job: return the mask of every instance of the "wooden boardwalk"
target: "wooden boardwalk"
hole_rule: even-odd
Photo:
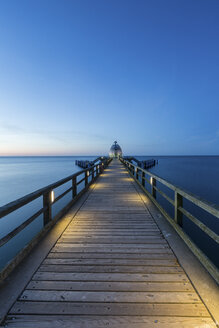
[[[176,327],[216,327],[210,315],[202,301],[199,297],[147,209],[136,189],[135,184],[119,161],[114,160],[99,179],[93,189],[75,217],[63,233],[61,237],[37,270],[21,295],[11,309],[6,321],[7,327],[35,327],[94,328],[111,327],[115,328]]]

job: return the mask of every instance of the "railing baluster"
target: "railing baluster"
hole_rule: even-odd
[[[183,215],[178,209],[179,207],[183,207],[183,198],[176,190],[175,193],[175,214],[174,219],[176,223],[180,226],[182,226],[183,216]]]
[[[137,167],[136,170],[136,178],[138,181],[139,174],[138,173],[139,171]]]
[[[142,171],[142,186],[145,187],[145,172]]]
[[[85,171],[85,188],[87,186],[88,182],[88,178],[89,170],[87,171]]]
[[[43,217],[44,222],[44,226],[45,226],[50,222],[52,218],[51,203],[51,191],[47,192],[46,191],[43,195],[43,207],[46,207],[46,211],[45,209]]]
[[[152,177],[151,178],[151,187],[152,185],[151,192],[152,196],[156,199],[156,189],[153,187],[156,187],[156,179]]]
[[[72,180],[72,198],[75,198],[77,194],[77,189],[76,180],[76,176],[74,176]]]

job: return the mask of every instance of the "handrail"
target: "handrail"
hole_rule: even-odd
[[[84,172],[86,172],[91,169],[87,168],[75,173],[76,174],[71,175],[47,186],[37,190],[24,196],[1,207],[0,208],[0,219],[5,216],[25,205],[30,202],[41,196],[45,193],[50,191],[53,189],[55,189],[63,184],[80,175]],[[93,166],[97,168],[98,165]]]
[[[60,214],[64,214],[63,210],[67,210],[80,195],[89,187],[110,163],[111,159],[103,157],[100,163],[96,164],[91,167],[84,169],[69,176],[44,187],[26,195],[1,207],[0,208],[0,219],[4,218],[11,213],[39,198],[42,197],[43,205],[38,211],[0,239],[0,247],[4,245],[19,233],[23,230],[37,218],[43,213],[43,218],[44,226],[43,230],[48,226],[54,224],[60,216]],[[63,208],[59,212],[53,219],[52,217],[52,205],[59,201],[63,197],[70,192],[72,191],[71,201]],[[72,185],[70,188],[68,185],[67,189],[55,198],[53,190],[70,181],[72,181]],[[84,187],[78,194],[77,188],[79,184],[84,181]],[[77,182],[77,177],[82,176],[81,175],[85,176]],[[90,182],[87,181],[90,175]]]
[[[154,178],[158,181],[172,190],[175,191],[184,197],[208,212],[213,215],[219,218],[219,206],[213,203],[211,203],[207,201],[196,195],[195,195],[188,191],[183,190],[181,187],[176,186],[162,178],[150,172],[145,169],[141,168],[140,167],[121,158],[120,159],[124,164],[127,163],[128,165],[133,167],[149,175],[153,178]]]
[[[162,178],[120,157],[120,160],[125,166],[136,181],[144,191],[160,210],[187,244],[193,252],[214,278],[219,283],[219,273],[216,267],[206,256],[190,239],[182,228],[183,218],[183,214],[208,236],[218,244],[219,242],[219,236],[213,231],[187,210],[183,208],[183,199],[187,199],[193,204],[209,213],[215,217],[219,219],[219,206],[211,203],[203,199],[202,198],[182,189],[182,188],[176,186]],[[160,205],[156,199],[156,191],[163,197],[172,205],[174,206],[174,218],[171,218],[164,208]],[[174,199],[170,198],[165,192],[161,190],[156,186],[156,182],[159,182],[163,185],[174,191]],[[145,182],[151,185],[151,193],[145,187]],[[145,177],[146,173],[150,177],[150,181]],[[141,172],[141,180],[139,178]]]

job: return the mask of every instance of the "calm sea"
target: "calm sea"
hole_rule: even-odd
[[[38,189],[50,184],[81,170],[75,163],[75,159],[92,160],[97,157],[84,157],[66,156],[61,157],[57,157],[0,157],[0,206],[12,201]]]
[[[197,195],[203,198],[208,201],[219,205],[219,156],[137,156],[135,157],[142,160],[145,159],[150,159],[152,158],[158,160],[158,165],[149,169],[149,171],[180,187]]]
[[[153,158],[158,160],[158,164],[155,166],[149,169],[149,171],[179,187],[196,195],[212,203],[219,205],[219,156],[137,156],[135,157],[142,160]],[[198,228],[190,220],[183,216],[183,229],[199,247],[214,263],[219,268],[219,245]],[[219,224],[218,219],[203,210],[198,208],[188,201],[184,200],[184,208],[196,217],[213,231],[219,234]],[[172,205],[157,192],[157,200],[171,217],[174,218],[174,209]],[[167,194],[170,198],[174,199],[174,195],[172,191],[158,182],[157,187]],[[147,190],[151,191],[151,185],[146,185]]]
[[[82,169],[75,165],[75,159],[92,160],[98,156],[91,157],[91,156],[86,157],[64,156],[62,157],[0,157],[0,207],[25,195],[59,180],[73,174]],[[43,218],[41,214],[39,217],[21,232],[0,248],[0,268],[4,267],[25,245],[29,243],[32,238],[43,228]],[[0,219],[0,238],[7,234],[41,208],[42,208],[42,197]],[[57,214],[59,210],[67,204],[71,199],[71,193],[69,193],[55,204],[52,209],[53,218]],[[67,183],[55,190],[55,196],[57,196],[70,187],[70,183]]]
[[[12,201],[38,189],[74,173],[81,169],[75,165],[75,159],[87,159],[91,160],[97,157],[81,157],[0,157],[0,206]],[[135,156],[141,159],[146,159],[153,158],[158,160],[158,164],[149,170],[162,178],[211,202],[219,205],[219,156]],[[10,241],[0,248],[0,268],[4,266],[24,245],[28,243],[31,239],[42,227],[42,216],[41,216]],[[42,204],[42,200],[38,199],[30,204],[5,217],[0,220],[0,237],[2,237],[30,216],[33,211],[37,211]],[[210,258],[218,265],[218,257],[215,253],[216,248],[214,244],[199,231],[187,220],[184,218],[184,227],[187,232],[201,248],[204,247]],[[195,214],[207,225],[218,234],[219,230],[219,225],[216,219],[192,208],[191,204],[185,204],[189,210]],[[63,199],[59,201],[53,211],[54,216],[70,199],[70,195],[66,195]],[[173,209],[167,202],[158,195],[158,200],[172,216]],[[169,190],[164,190],[170,197],[174,197]]]

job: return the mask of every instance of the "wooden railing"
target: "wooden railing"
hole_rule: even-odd
[[[0,219],[1,219],[22,207],[41,197],[43,206],[21,224],[0,239],[0,247],[6,244],[14,237],[28,226],[42,214],[43,214],[43,228],[21,252],[0,272],[0,279],[4,279],[21,260],[49,229],[53,225],[55,224],[60,217],[62,217],[73,204],[88,188],[104,170],[112,159],[104,158],[99,163],[89,168],[80,171],[63,179],[49,185],[12,202],[0,207]],[[52,206],[70,192],[71,192],[71,201],[57,213],[53,219],[52,217]],[[67,189],[55,198],[54,190],[67,182],[71,182],[71,187]],[[78,187],[84,180],[84,187],[78,193]]]
[[[199,249],[195,243],[191,240],[183,229],[183,215],[191,221],[217,244],[219,243],[219,236],[196,217],[183,207],[183,199],[190,201],[194,205],[203,210],[209,213],[218,219],[219,217],[219,208],[217,205],[209,203],[201,198],[179,188],[150,172],[137,166],[122,158],[120,158],[121,161],[129,171],[131,175],[154,203],[158,207],[161,212],[171,224],[187,245],[217,282],[219,283],[219,272],[215,265],[211,262],[209,258]],[[157,192],[165,199],[174,207],[174,218],[172,218],[156,199]],[[174,200],[170,197],[163,191],[157,187],[157,182],[158,182],[167,187],[174,192]],[[150,188],[150,193],[146,188],[146,182]]]

